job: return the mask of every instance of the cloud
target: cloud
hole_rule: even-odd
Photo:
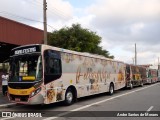
[[[130,31],[131,29],[131,34],[135,35],[139,33],[144,27],[144,23],[136,23],[132,25],[131,24]]]
[[[157,21],[160,19],[159,12],[160,14],[160,7],[159,9],[160,1],[158,0],[151,0],[153,1],[147,0],[133,0],[135,1],[129,0],[97,0],[97,2],[96,3],[91,5],[88,9],[89,14],[90,13],[93,13],[98,16],[99,19],[103,18],[102,21],[105,20],[113,20],[113,23],[119,21],[122,23],[123,22],[131,21],[135,21],[139,20],[146,21],[155,20],[156,17]],[[115,19],[116,18],[118,19]]]
[[[0,10],[0,15],[1,15],[8,18],[24,23],[32,26],[42,28],[43,24],[43,1],[35,0],[36,1],[30,0],[15,0],[9,1],[11,0],[4,0],[6,1],[1,1]],[[61,0],[47,0],[47,20],[48,24],[55,22],[62,21],[67,21],[71,19],[72,19],[73,15],[73,8],[71,4],[69,2]],[[25,19],[26,18],[28,19]],[[39,21],[41,22],[38,22]]]
[[[73,16],[74,10],[73,12],[73,7],[68,1],[58,0],[53,0],[55,1],[51,0],[47,0],[47,2],[48,10],[47,8],[48,13],[53,13],[51,14],[55,16],[53,17],[57,17],[58,16],[62,18],[60,19],[60,18],[56,20],[65,20],[65,21],[71,19]]]
[[[152,61],[153,59],[153,55],[157,57],[158,56],[160,55],[158,51],[160,50],[158,46],[160,45],[159,35],[160,33],[160,6],[160,1],[158,0],[105,0],[97,0],[95,4],[94,2],[90,7],[85,8],[89,15],[90,14],[94,14],[95,16],[92,20],[90,24],[93,25],[95,29],[100,30],[99,34],[101,35],[103,39],[103,43],[108,43],[108,45],[106,44],[102,44],[105,49],[110,50],[110,52],[114,54],[116,59],[122,60],[125,61],[132,63],[132,55],[134,58],[134,44],[137,43],[139,51],[139,63],[147,63]]]
[[[156,0],[151,0],[153,1],[147,0],[133,0],[135,1],[129,0],[97,0],[97,3],[94,4],[88,8],[87,7],[88,13],[96,15],[95,19],[92,20],[92,24],[94,24],[96,29],[97,28],[103,30],[103,34],[102,35],[115,43],[116,41],[119,45],[119,41],[127,42],[127,43],[131,41],[142,41],[147,39],[147,42],[150,42],[152,38],[156,41],[159,41],[156,39],[158,34],[156,30],[160,28],[159,19],[160,21],[160,1]],[[147,33],[151,32],[155,31],[154,35],[150,34]]]
[[[160,0],[95,0],[91,0],[87,1],[87,4],[83,3],[79,0],[78,2],[73,0],[47,0],[47,21],[49,25],[48,27],[48,31],[52,31],[55,29],[59,29],[65,26],[70,26],[74,23],[81,23],[82,27],[87,28],[95,32],[102,37],[102,43],[100,44],[104,49],[108,50],[111,54],[115,56],[115,59],[130,63],[133,63],[134,51],[134,44],[137,43],[138,59],[138,63],[142,64],[143,63],[151,63],[160,55],[159,50],[160,42],[159,38],[160,30]],[[8,15],[7,13],[2,13],[1,11],[6,11],[24,17],[37,20],[39,21],[43,21],[43,5],[42,1],[36,0],[35,1],[31,0],[1,0],[0,11],[0,14],[32,26],[34,26],[43,29],[43,23],[39,22],[31,21],[16,17],[12,15]]]

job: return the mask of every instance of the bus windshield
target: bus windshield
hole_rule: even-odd
[[[29,82],[37,80],[38,81],[42,79],[42,57],[39,55],[31,54],[33,55],[25,55],[12,57],[11,60],[10,77],[9,81],[12,82],[18,82],[31,81]]]

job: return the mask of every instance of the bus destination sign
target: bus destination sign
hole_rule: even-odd
[[[40,52],[41,47],[38,45],[34,45],[36,46],[29,46],[14,48],[16,49],[12,50],[11,54],[14,55],[18,55],[27,54],[31,53]]]
[[[15,55],[24,54],[35,52],[36,52],[36,47],[33,47],[24,49],[18,50],[17,49],[14,53]]]

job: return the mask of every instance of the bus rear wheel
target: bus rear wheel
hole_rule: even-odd
[[[133,89],[133,85],[134,84],[130,83],[130,87],[129,88],[130,90]]]
[[[74,98],[73,92],[72,89],[69,88],[66,92],[65,97],[65,102],[64,100],[65,104],[65,105],[69,105],[73,104]]]
[[[143,81],[142,81],[140,86],[143,87],[144,83],[143,85]]]
[[[111,83],[109,89],[109,95],[113,95],[114,93],[114,87],[113,83]]]

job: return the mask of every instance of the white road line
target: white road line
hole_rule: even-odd
[[[152,110],[154,106],[152,106],[146,111],[148,112]]]
[[[9,104],[4,104],[0,105],[0,109],[2,107],[4,107],[12,105],[16,105],[16,103],[7,103]]]
[[[4,120],[13,119],[13,117],[7,117],[9,118],[4,118],[0,119],[0,120]],[[15,117],[14,116],[14,118],[15,118]]]
[[[151,86],[144,87],[140,89],[136,90],[126,93],[119,95],[106,99],[102,100],[98,102],[93,103],[88,105],[85,105],[85,106],[74,109],[67,112],[66,112],[59,114],[55,117],[51,117],[43,119],[44,120],[53,120],[57,118],[62,117],[65,115],[72,113],[74,111],[78,111],[92,106],[95,105],[106,102],[107,101],[120,97],[133,93],[139,91],[149,88],[158,84],[152,84],[154,85],[149,85]]]

